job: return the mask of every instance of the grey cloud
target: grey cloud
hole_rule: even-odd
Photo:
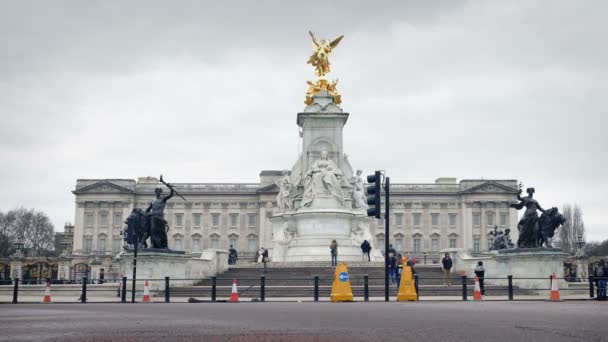
[[[256,182],[260,170],[289,168],[297,156],[297,130],[294,115],[303,108],[305,80],[313,77],[312,69],[305,63],[310,53],[309,28],[326,37],[346,36],[332,57],[332,77],[339,77],[345,110],[351,113],[345,132],[345,148],[353,165],[364,170],[387,169],[395,182],[431,182],[440,175],[464,178],[516,178],[537,188],[540,202],[547,207],[569,202],[581,203],[591,239],[607,238],[603,203],[608,202],[608,186],[605,127],[608,122],[605,103],[608,51],[604,42],[606,2],[495,1],[288,2],[114,1],[60,1],[43,5],[39,2],[19,1],[0,4],[0,152],[3,164],[0,173],[7,194],[0,202],[2,210],[24,204],[47,211],[57,226],[73,217],[73,197],[69,192],[77,178],[113,177],[132,178],[163,172],[175,182]],[[372,158],[369,140],[380,140],[385,153]],[[163,140],[162,148],[149,148],[156,140]],[[371,129],[381,119],[383,131]]]

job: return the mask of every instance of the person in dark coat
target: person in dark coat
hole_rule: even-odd
[[[372,247],[368,240],[363,240],[365,241],[361,244],[361,248],[363,255],[363,262],[365,259],[365,255],[367,255],[368,262],[372,260],[371,259],[370,254]]]
[[[479,261],[474,271],[475,274],[479,279],[480,290],[482,295],[485,295],[485,288],[484,283],[485,269],[482,261]]]
[[[264,250],[262,254],[262,261],[264,265],[264,273],[268,272],[267,271],[267,263],[270,261],[268,249],[264,248]]]
[[[332,266],[337,266],[337,265],[338,245],[336,241],[334,239],[330,245],[330,250]]]
[[[604,260],[602,259],[599,263],[594,270],[594,276],[596,280],[597,286],[597,300],[602,300],[602,301],[607,299],[606,292],[606,286],[608,278],[608,268],[607,268]]]
[[[451,286],[451,278],[452,260],[449,255],[449,253],[445,253],[445,257],[442,259],[442,263],[443,275],[444,285],[449,286]]]

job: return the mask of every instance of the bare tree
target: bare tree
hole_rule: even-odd
[[[7,256],[14,252],[14,243],[18,241],[23,243],[24,248],[29,249],[32,253],[37,255],[44,251],[52,250],[54,245],[54,228],[48,217],[45,213],[31,209],[19,208],[5,213],[0,213],[0,255]]]
[[[572,255],[576,255],[581,252],[577,244],[579,238],[585,240],[585,229],[584,222],[582,218],[582,210],[578,205],[564,204],[562,211],[562,215],[566,218],[566,222],[560,229],[556,246],[561,247],[562,251]]]

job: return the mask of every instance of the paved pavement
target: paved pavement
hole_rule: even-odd
[[[608,334],[608,303],[591,301],[537,302],[451,302],[361,303],[233,303],[111,304],[5,304],[0,305],[0,341],[252,341],[377,341],[385,338],[394,341],[440,341],[444,342],[467,341],[551,341],[606,341]]]

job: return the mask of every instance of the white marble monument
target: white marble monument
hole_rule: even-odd
[[[343,111],[334,101],[333,97],[323,90],[312,97],[312,101],[298,117],[297,123],[302,129],[303,145],[300,157],[293,167],[290,173],[284,172],[283,177],[277,183],[279,190],[277,198],[278,208],[271,218],[273,233],[272,261],[281,262],[322,261],[331,261],[329,244],[335,239],[338,244],[338,261],[362,261],[362,252],[360,246],[365,239],[372,244],[372,260],[382,260],[381,252],[374,246],[374,240],[370,231],[371,218],[366,215],[367,206],[360,171],[354,176],[350,163],[343,152],[342,132],[349,115]]]

